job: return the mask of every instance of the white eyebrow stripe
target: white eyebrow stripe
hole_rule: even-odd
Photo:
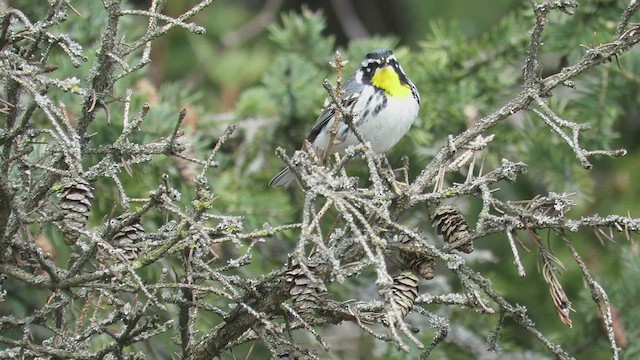
[[[370,64],[374,63],[379,64],[381,64],[381,59],[364,59],[361,64],[363,66],[361,67],[366,67]]]

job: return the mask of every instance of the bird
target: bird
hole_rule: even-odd
[[[417,88],[407,76],[391,49],[382,48],[373,50],[367,53],[358,70],[344,83],[342,95],[339,100],[343,108],[351,113],[353,123],[365,141],[369,142],[371,150],[376,153],[385,153],[396,144],[408,131],[417,118],[421,100]],[[358,138],[344,121],[342,113],[338,120],[335,115],[338,108],[332,103],[328,103],[320,114],[306,139],[317,150],[327,150],[331,136],[331,131],[337,119],[339,122],[334,140],[328,150],[332,153],[342,153],[348,147],[359,143]],[[289,167],[285,167],[270,181],[269,186],[288,188],[297,180]]]

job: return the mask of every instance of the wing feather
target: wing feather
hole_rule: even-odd
[[[331,103],[325,107],[323,111],[317,119],[308,136],[307,139],[310,143],[314,142],[318,135],[330,122],[335,117],[336,109],[335,104]],[[345,84],[343,88],[343,95],[340,100],[344,108],[348,108],[356,102],[362,89],[362,84],[356,81],[353,75]]]

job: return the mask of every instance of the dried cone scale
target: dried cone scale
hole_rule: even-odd
[[[88,182],[80,178],[72,180],[63,187],[62,194],[59,205],[63,215],[63,232],[65,243],[72,245],[76,243],[80,235],[79,229],[83,228],[87,223],[91,205],[93,198],[92,190]]]
[[[449,244],[455,243],[461,240],[470,238],[471,235],[467,221],[457,208],[447,205],[440,205],[435,210],[432,217],[432,225],[436,230],[437,234],[442,235],[445,241]],[[471,253],[473,250],[473,246],[472,242],[468,242],[457,247],[457,249],[465,253]]]

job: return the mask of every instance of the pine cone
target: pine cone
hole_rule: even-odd
[[[135,219],[131,224],[123,227],[113,238],[112,242],[114,246],[123,250],[125,258],[130,260],[134,260],[138,257],[140,241],[145,234],[145,230],[141,224],[139,219]]]
[[[470,238],[471,235],[467,221],[457,208],[447,205],[440,205],[434,212],[432,219],[432,226],[436,228],[437,234],[442,235],[444,239],[448,244],[455,243],[461,240]],[[471,253],[473,250],[473,246],[472,242],[468,242],[457,247],[457,249],[465,253]]]
[[[404,271],[393,278],[392,293],[392,300],[397,306],[400,311],[400,317],[404,318],[411,310],[418,295],[418,290],[419,278],[409,271]]]
[[[307,273],[305,273],[299,264],[294,264],[288,272],[286,281],[290,284],[290,292],[295,307],[302,313],[308,312],[319,305],[323,301],[327,291],[326,287],[322,281],[314,277],[309,277]],[[308,270],[312,273],[316,266],[311,265],[307,265]]]
[[[406,264],[412,269],[419,275],[425,279],[429,280],[433,278],[435,274],[434,265],[435,267],[435,260],[431,257],[426,256],[422,257],[415,254],[411,254],[403,253],[402,257]]]
[[[76,243],[80,235],[79,229],[83,228],[87,223],[91,205],[93,198],[92,190],[88,182],[83,179],[79,178],[73,180],[62,188],[62,197],[58,205],[62,211],[63,217],[63,222],[62,220],[64,240],[67,245],[72,245]]]
[[[409,267],[414,270],[417,274],[426,279],[429,280],[433,278],[435,274],[434,265],[435,267],[435,259],[431,257],[408,252],[401,252],[400,256],[403,262]],[[400,238],[401,242],[405,244],[410,245],[411,241],[408,236],[404,236]]]

